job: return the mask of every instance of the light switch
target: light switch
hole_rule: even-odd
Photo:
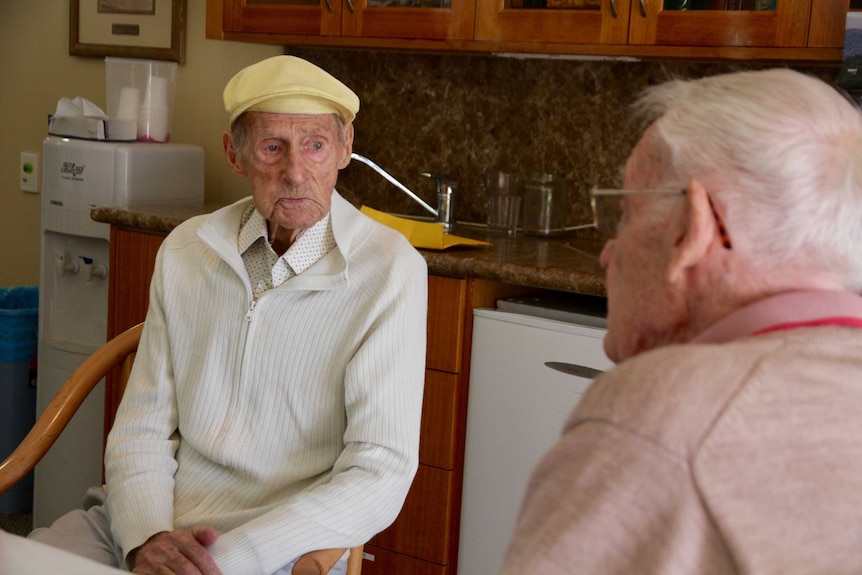
[[[21,153],[19,173],[20,187],[21,191],[38,193],[38,154],[32,153]]]

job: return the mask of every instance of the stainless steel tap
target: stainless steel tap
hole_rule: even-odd
[[[456,222],[455,211],[456,213],[456,204],[455,191],[457,190],[458,182],[447,175],[423,173],[421,175],[435,180],[437,188],[437,210],[435,221],[443,225],[444,231],[448,232],[455,226]]]
[[[404,192],[417,202],[424,208],[437,217],[438,211],[433,208],[408,188],[375,163],[369,159],[356,153],[352,153],[351,158],[367,165],[370,167],[385,179]]]
[[[404,192],[418,203],[425,209],[435,216],[435,222],[443,225],[444,231],[448,232],[455,224],[455,193],[458,183],[449,176],[426,173],[420,175],[433,178],[437,185],[437,209],[433,208],[416,194],[371,160],[356,153],[352,153],[351,158],[367,165],[392,184]]]

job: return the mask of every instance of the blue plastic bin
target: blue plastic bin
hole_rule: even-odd
[[[26,435],[35,422],[36,410],[36,395],[35,378],[38,341],[38,288],[30,285],[10,288],[0,288],[0,461],[8,456]],[[33,490],[33,478],[31,474],[0,496],[0,514],[13,514],[30,512],[32,508]]]

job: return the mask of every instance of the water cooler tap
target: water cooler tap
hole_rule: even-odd
[[[95,263],[93,259],[85,256],[79,256],[79,259],[82,260],[83,266],[83,270],[85,281],[92,281],[94,277],[100,279],[105,279],[107,276],[107,270],[106,265]]]
[[[68,273],[72,275],[77,275],[80,270],[78,262],[74,259],[68,260],[65,250],[56,250],[54,262],[57,275],[62,276]]]

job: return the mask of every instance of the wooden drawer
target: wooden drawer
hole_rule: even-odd
[[[453,505],[454,473],[425,465],[420,465],[415,479],[399,516],[391,526],[371,539],[371,545],[390,550],[396,550],[401,554],[443,565],[450,564],[451,540],[457,536],[457,528],[453,530],[458,518],[452,519],[454,509],[460,509],[459,505]],[[392,574],[411,573],[410,571],[391,571]]]
[[[448,566],[443,566],[417,559],[367,544],[364,549],[362,568],[362,575],[447,575],[451,572]]]
[[[467,280],[435,276],[429,276],[429,298],[428,303],[426,368],[460,374],[462,366],[462,356],[465,328]]]
[[[457,417],[459,407],[458,396],[458,387],[461,380],[460,375],[426,369],[419,454],[420,463],[449,470],[455,469],[456,463],[457,441],[458,436]]]

